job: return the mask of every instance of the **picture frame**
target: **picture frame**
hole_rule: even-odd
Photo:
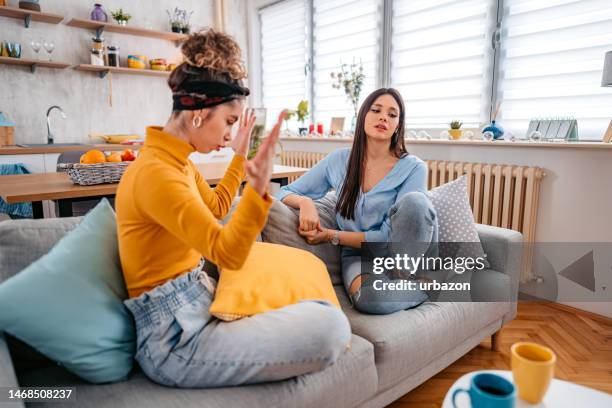
[[[333,134],[340,133],[343,131],[344,127],[345,118],[343,117],[332,117],[331,122],[330,129],[330,133]]]

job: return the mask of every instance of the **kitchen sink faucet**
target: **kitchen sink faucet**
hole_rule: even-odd
[[[50,113],[55,109],[59,110],[63,119],[66,119],[67,117],[65,113],[61,107],[56,105],[53,105],[48,109],[46,114],[47,126],[47,143],[49,144],[53,144],[54,142],[54,137],[51,131],[50,117]]]

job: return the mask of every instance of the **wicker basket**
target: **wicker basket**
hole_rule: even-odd
[[[92,185],[108,183],[118,183],[130,162],[126,161],[127,162],[117,162],[93,164],[67,163],[62,163],[57,165],[58,171],[63,171],[67,172],[72,181],[76,184],[83,185]]]

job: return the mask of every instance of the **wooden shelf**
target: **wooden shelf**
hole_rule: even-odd
[[[42,22],[52,24],[59,24],[64,18],[63,16],[51,13],[40,12],[13,7],[5,6],[0,6],[0,16],[18,19],[23,20],[26,28],[28,28],[31,21]]]
[[[101,78],[105,77],[109,72],[113,73],[135,75],[139,75],[159,77],[166,77],[166,78],[170,75],[170,71],[157,71],[149,69],[136,69],[124,67],[119,67],[99,66],[87,64],[81,64],[74,67],[75,70],[98,73]]]
[[[55,69],[64,69],[70,67],[70,64],[61,62],[38,60],[17,58],[7,57],[0,57],[0,64],[14,65],[21,66],[29,66],[31,71],[31,72],[35,72],[36,68],[41,67]]]
[[[69,26],[94,30],[98,37],[105,31],[116,33],[160,39],[178,42],[187,38],[188,36],[184,34],[175,33],[170,31],[160,31],[141,28],[130,26],[123,26],[111,23],[107,23],[85,19],[79,19],[73,18],[66,24]]]

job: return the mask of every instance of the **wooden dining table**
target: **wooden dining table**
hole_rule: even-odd
[[[91,200],[93,198],[114,197],[119,183],[102,184],[87,186],[76,185],[72,182],[67,173],[59,172],[57,173],[42,173],[19,175],[8,175],[0,176],[0,197],[9,204],[27,202],[31,202],[33,207],[33,218],[43,218],[43,200],[50,200],[58,202],[59,217],[69,217],[73,215],[72,206],[74,202]],[[222,178],[229,163],[201,163],[196,165],[203,176],[211,186],[218,184]],[[287,185],[290,177],[299,177],[309,169],[289,166],[274,165],[271,177],[271,182],[278,183],[282,186]]]

